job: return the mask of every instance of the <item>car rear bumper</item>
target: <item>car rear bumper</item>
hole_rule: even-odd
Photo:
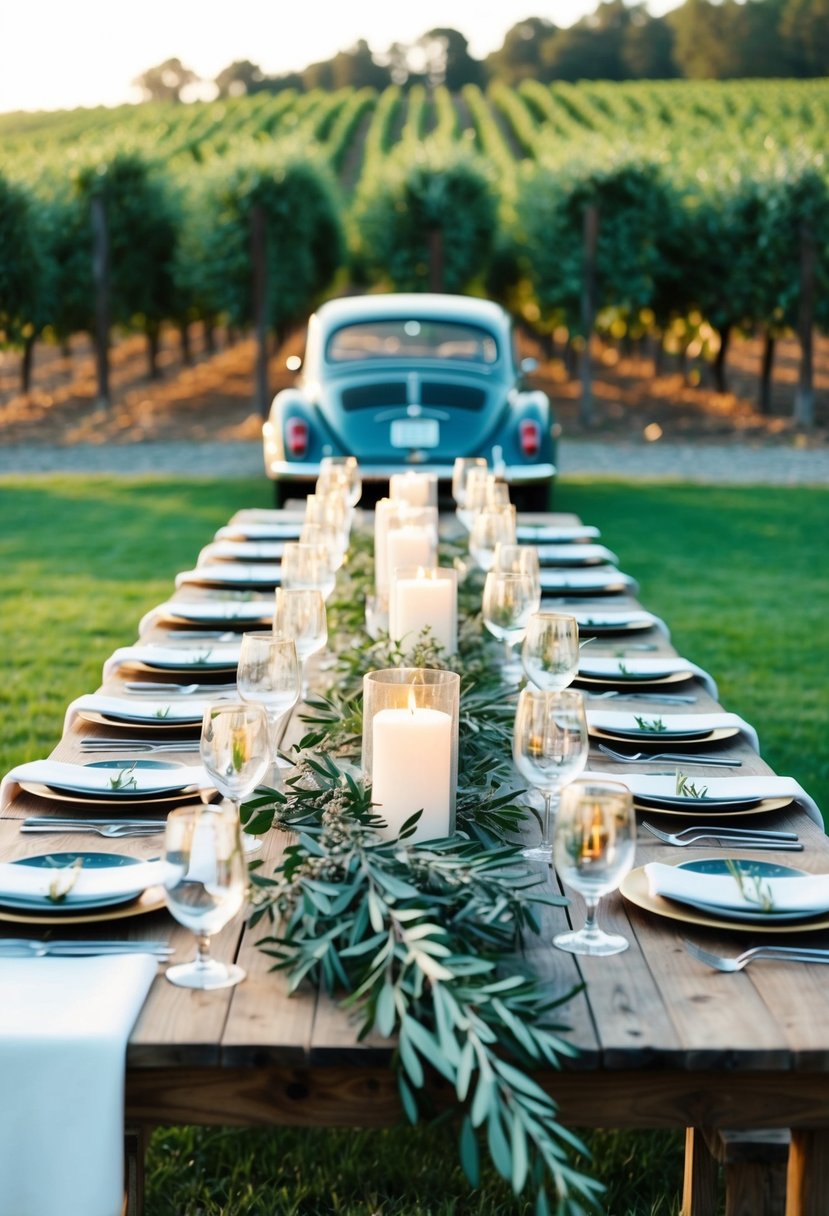
[[[409,470],[423,473],[436,474],[440,480],[452,481],[453,465],[432,462],[383,465],[360,464],[360,470],[363,481],[372,482],[388,480],[391,475]],[[269,478],[289,482],[304,482],[315,480],[319,474],[319,464],[315,462],[284,461],[274,460],[267,463],[266,468]],[[510,485],[530,485],[549,481],[556,475],[556,466],[550,462],[529,466],[504,466],[497,471]]]

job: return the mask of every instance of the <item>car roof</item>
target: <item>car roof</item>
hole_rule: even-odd
[[[435,293],[385,293],[343,297],[328,301],[317,309],[318,321],[328,330],[348,323],[362,320],[417,316],[424,316],[469,323],[479,323],[502,329],[509,319],[504,310],[494,302],[470,296]]]

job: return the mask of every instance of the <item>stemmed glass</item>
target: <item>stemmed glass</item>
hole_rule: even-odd
[[[287,542],[284,547],[281,565],[281,586],[286,588],[299,587],[319,588],[327,601],[334,589],[336,574],[327,545],[318,543],[306,544],[295,542]]]
[[[512,511],[508,506],[486,507],[477,512],[472,523],[469,538],[469,554],[481,570],[488,571],[493,568],[496,548],[499,543],[515,543],[515,526]]]
[[[458,457],[454,460],[452,479],[452,495],[456,505],[456,514],[463,526],[468,530],[471,522],[465,514],[465,509],[467,505],[467,492],[469,477],[473,470],[480,470],[482,474],[486,476],[487,468],[486,459],[479,457]]]
[[[201,760],[213,784],[224,797],[232,800],[238,821],[243,798],[253,792],[268,770],[271,752],[267,714],[261,705],[227,701],[212,703],[206,708],[203,718],[200,745]],[[242,842],[247,852],[255,851],[262,843],[253,836],[244,833]]]
[[[555,831],[554,849],[555,867],[562,881],[583,895],[586,905],[586,921],[582,928],[557,935],[553,940],[554,946],[572,953],[599,956],[615,954],[628,948],[629,942],[623,935],[606,933],[597,923],[598,907],[601,896],[615,890],[633,865],[635,850],[635,818],[631,792],[624,786],[615,782],[577,781],[563,791]]]
[[[307,694],[306,665],[311,655],[323,649],[327,642],[327,618],[324,598],[320,590],[311,588],[278,588],[275,593],[275,609],[273,621],[273,632],[294,640],[301,671],[301,695],[303,699]]]
[[[505,659],[504,674],[517,674],[520,670],[513,659],[513,647],[523,639],[531,614],[538,609],[539,599],[531,575],[519,573],[492,570],[486,575],[482,601],[482,613],[484,625],[494,637],[505,643]]]
[[[361,475],[357,459],[353,456],[324,456],[320,462],[320,475],[322,476],[333,471],[346,482],[349,505],[353,508],[360,500],[362,489]]]
[[[466,471],[464,478],[459,487],[463,502],[457,501],[456,514],[459,521],[466,530],[470,532],[476,515],[487,503],[487,494],[491,475],[486,466],[485,460],[479,464],[471,465]]]
[[[519,695],[514,728],[513,757],[519,773],[534,787],[540,790],[544,799],[541,842],[537,845],[523,850],[523,856],[534,861],[550,861],[552,857],[551,825],[561,790],[584,769],[588,752],[588,734],[582,694],[576,690],[546,691],[526,687]]]
[[[205,990],[219,989],[238,984],[245,976],[244,969],[234,964],[225,964],[210,956],[210,938],[232,920],[242,906],[247,886],[247,872],[241,845],[238,813],[191,806],[174,810],[167,817],[164,842],[164,858],[168,868],[165,884],[166,903],[172,916],[195,934],[197,943],[196,959],[167,968],[166,977],[174,985]],[[236,706],[244,713],[251,707]]]
[[[237,688],[244,701],[262,706],[266,714],[270,732],[271,782],[275,789],[280,784],[278,749],[282,733],[279,727],[300,697],[300,675],[296,644],[293,638],[271,632],[245,632],[242,636],[237,674]]]
[[[526,545],[514,543],[498,542],[495,549],[492,569],[530,574],[537,589],[539,600],[541,595],[540,572],[540,566],[537,547],[530,545]]]
[[[578,623],[575,617],[564,614],[538,612],[531,615],[522,647],[522,664],[528,678],[537,688],[556,691],[570,686],[578,671],[580,650]]]

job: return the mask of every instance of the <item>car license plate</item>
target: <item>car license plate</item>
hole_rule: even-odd
[[[431,419],[400,419],[391,422],[390,443],[394,448],[433,448],[439,445],[439,424],[437,420]]]

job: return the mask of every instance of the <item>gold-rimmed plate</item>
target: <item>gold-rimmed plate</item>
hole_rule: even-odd
[[[694,673],[690,671],[679,671],[653,675],[646,673],[593,676],[579,673],[572,682],[575,687],[583,686],[590,688],[624,688],[628,687],[645,688],[652,686],[660,686],[684,683],[694,679]]]
[[[739,727],[725,727],[695,732],[650,732],[614,731],[589,725],[589,736],[598,740],[604,740],[617,743],[621,742],[648,750],[652,748],[689,751],[733,738],[739,734]]]
[[[198,798],[198,790],[196,786],[183,787],[177,790],[165,790],[157,792],[145,791],[130,795],[110,796],[105,792],[83,791],[74,792],[37,783],[21,782],[20,788],[31,795],[50,801],[85,805],[92,803],[101,807],[139,807],[144,805],[169,804]]]
[[[73,912],[51,912],[45,913],[14,910],[0,906],[0,922],[5,922],[28,925],[47,925],[51,927],[68,925],[89,924],[125,919],[162,910],[166,905],[163,887],[156,886],[147,889],[130,903],[93,910]]]
[[[787,797],[760,799],[733,803],[728,801],[706,800],[708,805],[702,805],[698,801],[692,806],[667,805],[656,801],[648,801],[634,795],[634,808],[643,815],[658,815],[684,819],[711,816],[732,818],[733,817],[766,814],[784,809],[792,804],[792,799]]]
[[[620,892],[625,900],[636,907],[668,920],[732,932],[747,932],[757,935],[758,924],[733,920],[676,903],[668,899],[650,894],[644,867],[639,867],[629,872],[620,885]],[[763,934],[782,935],[829,930],[829,914],[822,913],[812,918],[778,924],[763,923]]]
[[[192,721],[181,719],[172,720],[164,719],[153,719],[123,715],[113,716],[90,710],[78,710],[78,716],[86,721],[111,728],[129,729],[132,734],[145,730],[149,733],[178,731],[189,740],[193,738],[194,732],[199,733],[201,729],[202,715]]]

